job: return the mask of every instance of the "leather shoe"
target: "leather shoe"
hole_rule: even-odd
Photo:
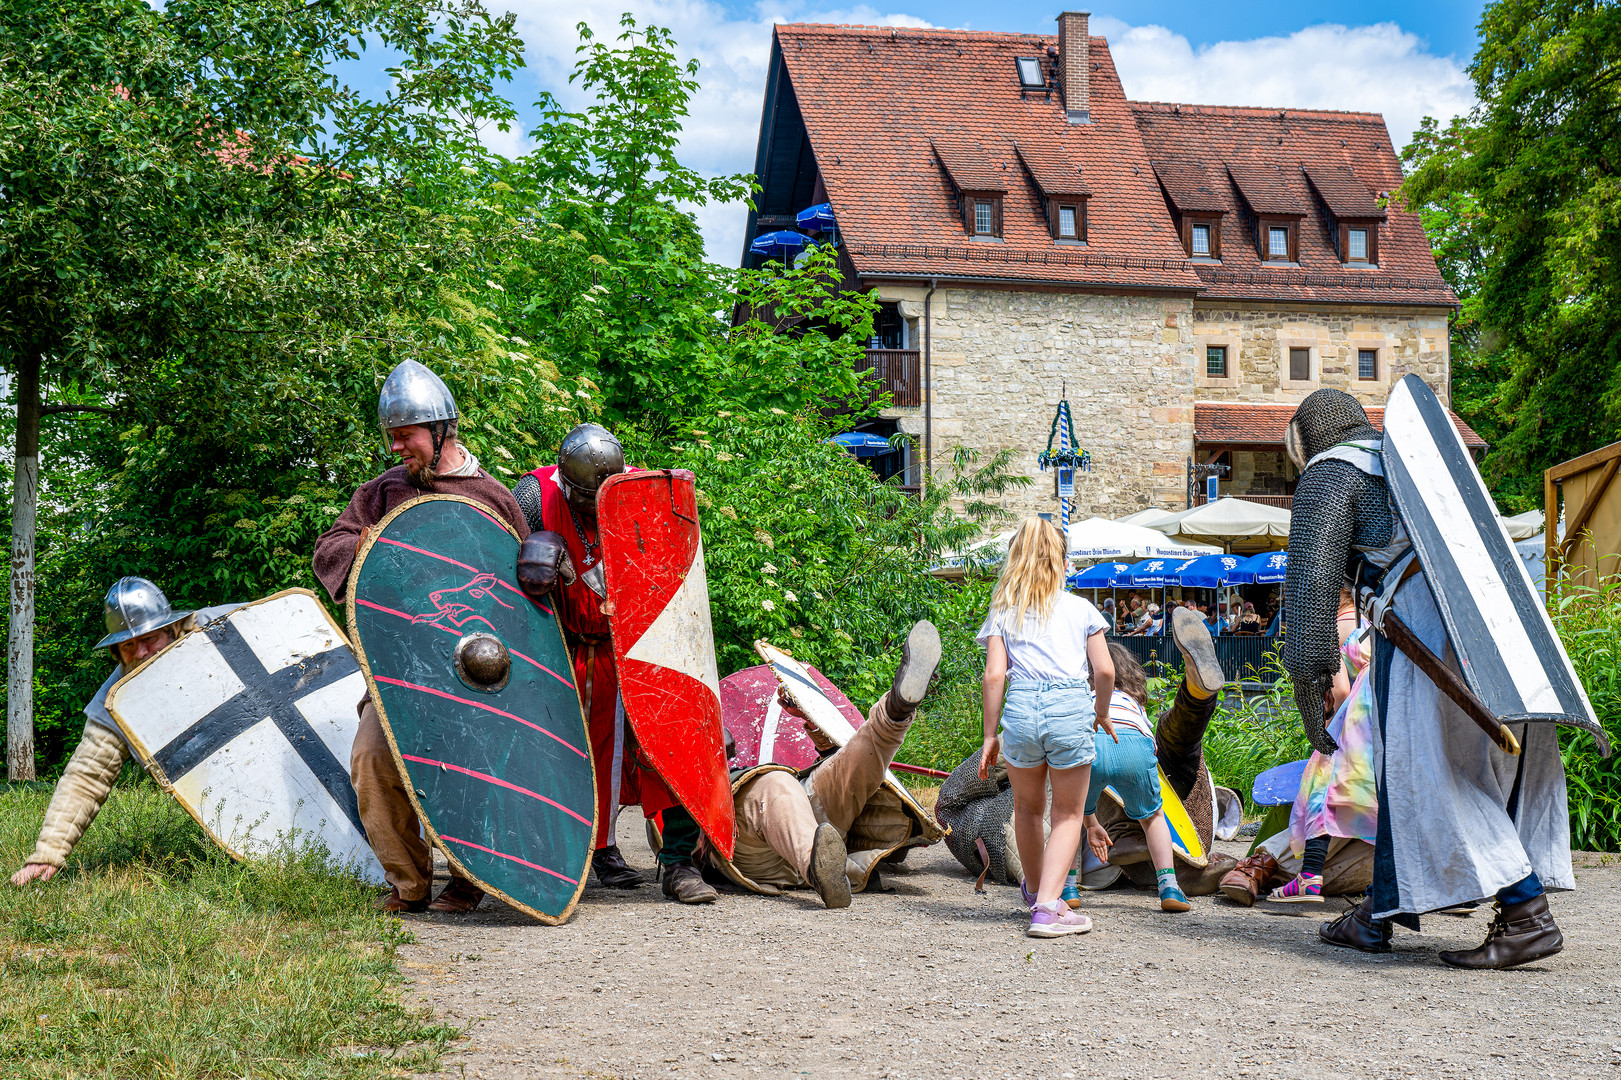
[[[397,888],[393,888],[390,895],[377,903],[376,907],[385,914],[421,913],[428,909],[428,902],[426,897],[416,900],[407,901],[401,898]]]
[[[594,852],[591,861],[592,870],[596,873],[599,884],[608,888],[632,889],[641,887],[645,882],[641,872],[629,866],[625,861],[617,844],[605,847]]]
[[[666,865],[662,868],[661,879],[663,896],[685,904],[709,903],[718,899],[718,891],[706,882],[698,869],[690,860]]]
[[[1245,907],[1253,906],[1260,895],[1268,892],[1275,877],[1281,876],[1282,872],[1276,859],[1267,851],[1257,851],[1243,859],[1220,880],[1219,889],[1231,901]]]
[[[1320,939],[1328,944],[1370,953],[1387,953],[1391,951],[1392,924],[1387,919],[1374,919],[1371,915],[1371,900],[1365,899],[1359,906],[1348,911],[1336,919],[1321,926],[1319,932]]]
[[[818,892],[827,908],[845,908],[851,904],[851,888],[846,867],[848,854],[844,838],[831,823],[823,822],[816,828],[807,873],[809,885]]]
[[[1468,969],[1506,969],[1547,957],[1562,951],[1564,937],[1551,916],[1545,895],[1539,895],[1527,901],[1506,907],[1497,904],[1494,918],[1483,944],[1475,949],[1464,951],[1443,951],[1439,955],[1440,960],[1451,966]]]
[[[467,914],[475,910],[484,896],[483,889],[464,879],[452,877],[449,883],[434,901],[426,906],[428,911],[453,914]]]
[[[937,628],[929,620],[921,620],[913,625],[903,645],[902,659],[893,676],[889,696],[893,714],[911,714],[925,696],[941,658],[942,646]]]

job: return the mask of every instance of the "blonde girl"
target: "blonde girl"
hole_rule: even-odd
[[[1025,876],[1020,889],[1031,910],[1030,937],[1053,937],[1089,931],[1090,918],[1067,907],[1060,894],[1079,847],[1096,729],[1116,738],[1109,714],[1115,672],[1104,634],[1108,623],[1091,603],[1064,590],[1066,543],[1056,526],[1034,515],[1022,521],[1010,543],[1008,557],[977,639],[987,650],[983,689],[984,740],[979,775],[985,779],[1000,756],[1005,757],[1014,798],[1014,837]],[[1044,844],[1043,829],[1049,782],[1052,794],[1051,831]]]

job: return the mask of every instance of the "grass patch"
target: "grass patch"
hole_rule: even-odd
[[[437,1069],[440,1052],[457,1031],[402,1003],[396,949],[411,938],[398,922],[373,911],[377,890],[329,871],[317,855],[239,864],[217,850],[174,799],[146,781],[117,787],[66,867],[52,881],[19,889],[0,883],[0,951],[6,991],[0,1001],[0,1073],[8,1077],[363,1078],[400,1076]],[[8,876],[30,852],[50,793],[36,784],[0,788],[0,865]]]

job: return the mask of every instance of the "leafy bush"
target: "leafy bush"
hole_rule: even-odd
[[[1609,759],[1599,758],[1594,738],[1572,728],[1561,728],[1560,743],[1566,772],[1573,846],[1583,850],[1621,852],[1621,653],[1621,583],[1612,578],[1597,586],[1576,584],[1562,578],[1550,588],[1549,611],[1594,710],[1616,751]]]

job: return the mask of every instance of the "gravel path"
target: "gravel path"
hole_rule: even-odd
[[[1344,905],[1335,899],[1316,911],[1260,905],[1244,910],[1218,897],[1196,898],[1188,915],[1163,915],[1145,889],[1089,894],[1090,935],[1046,941],[1027,939],[1016,890],[996,887],[981,896],[941,844],[885,875],[885,892],[860,894],[845,911],[827,911],[808,890],[775,899],[727,891],[716,905],[686,908],[664,900],[655,885],[628,893],[589,888],[569,925],[545,928],[495,902],[469,917],[411,917],[418,943],[403,950],[414,995],[469,1034],[444,1060],[450,1076],[612,1078],[690,1077],[1041,1078],[1223,1076],[1573,1078],[1621,1075],[1621,872],[1614,856],[1579,858],[1578,891],[1551,899],[1568,947],[1557,957],[1514,972],[1464,973],[1440,965],[1437,950],[1478,945],[1490,916],[1427,918],[1423,934],[1397,930],[1394,953],[1380,958],[1330,949],[1316,941],[1317,925]],[[652,867],[639,820],[625,814],[620,841],[631,864]]]

